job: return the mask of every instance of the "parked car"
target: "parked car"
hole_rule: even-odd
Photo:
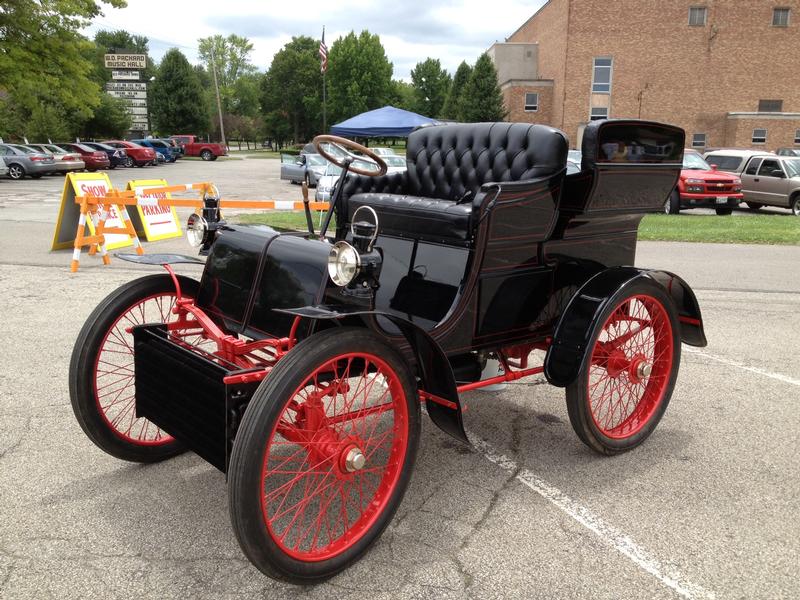
[[[54,157],[50,154],[47,154],[21,144],[16,144],[0,143],[0,156],[4,157],[6,165],[8,169],[8,175],[11,179],[18,180],[22,179],[27,175],[35,179],[41,178],[43,175],[54,172],[56,170]]]
[[[318,178],[315,193],[315,200],[321,202],[328,202],[330,198],[342,172],[342,168],[328,161],[324,173]],[[387,173],[392,172],[405,171],[406,167],[405,158],[395,156],[393,157],[382,157],[387,166]],[[366,171],[377,170],[378,166],[371,162],[356,160],[351,164]],[[389,168],[389,159],[399,159],[402,163],[402,169],[398,168],[396,160],[394,167]]]
[[[777,155],[781,156],[800,157],[800,148],[779,148],[776,152]]]
[[[393,154],[391,155],[378,155],[383,159],[387,166],[387,172],[390,173],[405,171],[407,170],[406,158],[404,156],[400,156]]]
[[[158,141],[164,142],[166,144],[171,148],[173,155],[176,160],[182,157],[185,153],[185,149],[182,144],[171,138],[158,138]]]
[[[9,171],[4,159],[1,155],[0,158],[0,177],[3,177],[7,175]]]
[[[749,158],[753,156],[769,154],[770,156],[775,154],[771,152],[742,149],[716,149],[711,151],[707,151],[703,156],[704,160],[710,164],[716,166],[718,170],[741,175]]]
[[[383,158],[389,156],[397,156],[396,152],[393,149],[385,147],[371,147],[370,150],[375,154]]]
[[[83,144],[100,151],[105,152],[109,159],[110,163],[109,169],[113,169],[119,166],[127,166],[127,154],[124,149],[118,148],[99,142],[80,142]]]
[[[85,164],[86,169],[91,172],[103,169],[110,169],[110,161],[106,152],[94,148],[81,143],[59,143],[58,146],[68,151],[78,153]]]
[[[105,140],[103,143],[116,148],[123,149],[126,151],[126,167],[142,167],[151,164],[156,164],[156,153],[154,149],[142,146],[133,142],[120,140]]]
[[[789,208],[795,216],[800,216],[800,157],[765,155],[752,157],[748,160],[741,178],[745,201],[752,210],[757,210],[766,205]]]
[[[304,181],[311,187],[316,186],[318,179],[324,175],[328,162],[320,154],[303,154],[297,155],[281,154],[280,180],[289,180],[292,183],[301,183]]]
[[[678,381],[682,344],[706,347],[703,318],[695,293],[681,277],[667,271],[634,267],[639,223],[646,213],[660,210],[680,171],[685,132],[677,127],[642,121],[590,121],[583,134],[583,180],[564,178],[568,138],[555,128],[524,123],[450,124],[416,130],[409,135],[409,155],[420,157],[404,173],[361,175],[349,169],[320,231],[290,232],[222,223],[218,198],[206,197],[201,215],[191,215],[186,233],[207,259],[200,280],[172,273],[170,263],[191,260],[176,254],[123,255],[129,262],[165,265],[168,271],[125,282],[92,311],[75,341],[68,377],[71,406],[81,429],[99,449],[119,459],[154,464],[190,450],[225,474],[231,525],[244,555],[266,576],[312,586],[342,571],[373,548],[402,503],[418,455],[423,417],[468,448],[461,398],[473,390],[535,376],[563,389],[572,430],[589,449],[603,456],[635,450],[655,431],[674,395],[695,396]],[[654,452],[681,452],[682,433],[663,428],[658,446],[626,459],[617,469],[650,469]],[[486,410],[499,424],[533,420],[534,411],[486,397]],[[217,524],[220,516],[197,510],[194,499],[170,496],[170,511]],[[101,487],[141,482],[141,470],[93,473]],[[137,495],[137,511],[163,511],[163,497],[159,493]],[[644,150],[607,162],[600,149],[613,143]],[[96,535],[124,536],[123,525],[140,532],[143,519],[129,519]],[[505,373],[494,377],[484,375],[488,355],[499,357]],[[412,553],[417,543],[413,536],[396,536],[392,543]],[[425,522],[415,510],[404,510],[404,524]],[[379,159],[367,149],[342,140],[342,147]],[[453,147],[462,149],[462,161],[445,160]],[[439,471],[442,485],[452,482],[452,470]],[[566,463],[586,470],[588,458]],[[346,169],[353,168],[330,154],[328,160]],[[562,452],[577,453],[559,437]],[[424,450],[436,454],[438,444],[426,443]],[[327,228],[334,212],[338,218],[335,230]]]
[[[224,156],[228,154],[228,147],[220,143],[205,142],[196,136],[184,134],[170,136],[170,138],[183,145],[185,156],[198,156],[207,161],[214,161],[220,156]]]
[[[580,150],[569,150],[567,158],[567,173],[568,175],[577,173],[581,171],[582,153]]]
[[[681,209],[688,208],[714,208],[718,215],[730,215],[734,207],[738,206],[742,199],[742,183],[739,177],[726,172],[719,172],[716,166],[709,165],[695,150],[685,149],[683,159],[683,165],[677,185],[665,202],[664,210],[668,214],[678,214]]]
[[[152,148],[160,158],[158,158],[159,162],[172,163],[176,161],[176,157],[171,146],[160,140],[156,139],[151,139],[138,139],[132,140],[133,142],[146,147]]]
[[[55,163],[56,172],[62,173],[85,170],[85,163],[77,152],[70,152],[54,144],[27,144],[31,147],[53,156]]]

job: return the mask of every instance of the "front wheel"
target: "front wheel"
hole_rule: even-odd
[[[634,283],[615,295],[601,314],[598,322],[602,324],[593,334],[590,351],[577,378],[566,390],[568,413],[573,429],[585,444],[599,453],[611,455],[632,449],[643,442],[654,430],[667,408],[677,376],[680,359],[679,326],[672,300],[658,283],[647,280]]]
[[[680,198],[679,193],[676,188],[670,195],[667,199],[664,206],[664,210],[665,214],[679,214],[680,210]]]
[[[312,583],[332,576],[360,558],[387,526],[401,501],[410,478],[419,440],[420,412],[417,388],[405,360],[389,345],[366,329],[335,328],[310,337],[279,362],[253,396],[237,435],[228,470],[229,506],[233,528],[243,552],[258,569],[274,578],[299,583]]]
[[[124,161],[124,166],[127,168],[132,168],[134,165],[134,161],[132,157],[128,156],[127,156]]]
[[[181,453],[183,449],[174,439],[148,420],[136,417],[133,342],[132,327],[143,323],[165,323],[177,320],[177,316],[171,312],[176,300],[175,287],[170,275],[164,274],[144,277],[124,284],[103,300],[89,316],[76,340],[69,368],[69,389],[73,411],[84,432],[100,448],[116,458],[137,462],[157,462]],[[179,276],[182,295],[195,298],[200,284],[196,280]]]
[[[201,151],[200,156],[203,161],[211,161],[213,158],[213,154],[210,150],[206,149],[206,150]]]
[[[25,169],[20,165],[16,164],[12,164],[8,166],[8,176],[13,180],[20,180],[24,178],[25,174]]]

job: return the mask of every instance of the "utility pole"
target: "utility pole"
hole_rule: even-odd
[[[210,46],[211,50],[211,64],[215,89],[218,111],[220,128],[221,142],[223,146],[227,146],[226,141],[223,122],[223,118],[217,77],[215,56],[214,51],[214,41],[212,37]]]

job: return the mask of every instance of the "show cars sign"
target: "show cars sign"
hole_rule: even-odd
[[[142,54],[104,54],[105,66],[108,69],[146,69],[146,55]]]

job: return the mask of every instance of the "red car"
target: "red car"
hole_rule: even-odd
[[[220,156],[224,156],[228,154],[228,147],[222,144],[211,142],[205,142],[196,136],[192,135],[180,134],[182,135],[173,135],[170,139],[174,140],[179,146],[183,147],[185,156],[199,156],[205,161],[214,161]]]
[[[730,215],[733,209],[739,205],[743,198],[741,179],[736,175],[725,172],[718,172],[716,165],[709,165],[695,150],[688,149],[684,151],[683,165],[678,184],[666,201],[664,209],[666,214],[678,214],[681,209],[688,208],[714,208],[718,215]]]
[[[104,152],[79,143],[62,143],[57,145],[65,150],[79,154],[81,159],[85,164],[87,171],[96,171],[100,169],[110,169],[110,160],[107,154]]]
[[[127,159],[125,165],[127,167],[142,167],[148,164],[153,164],[156,160],[156,156],[155,152],[152,148],[148,148],[132,142],[119,140],[106,140],[101,143],[117,148],[124,149],[127,155]]]

